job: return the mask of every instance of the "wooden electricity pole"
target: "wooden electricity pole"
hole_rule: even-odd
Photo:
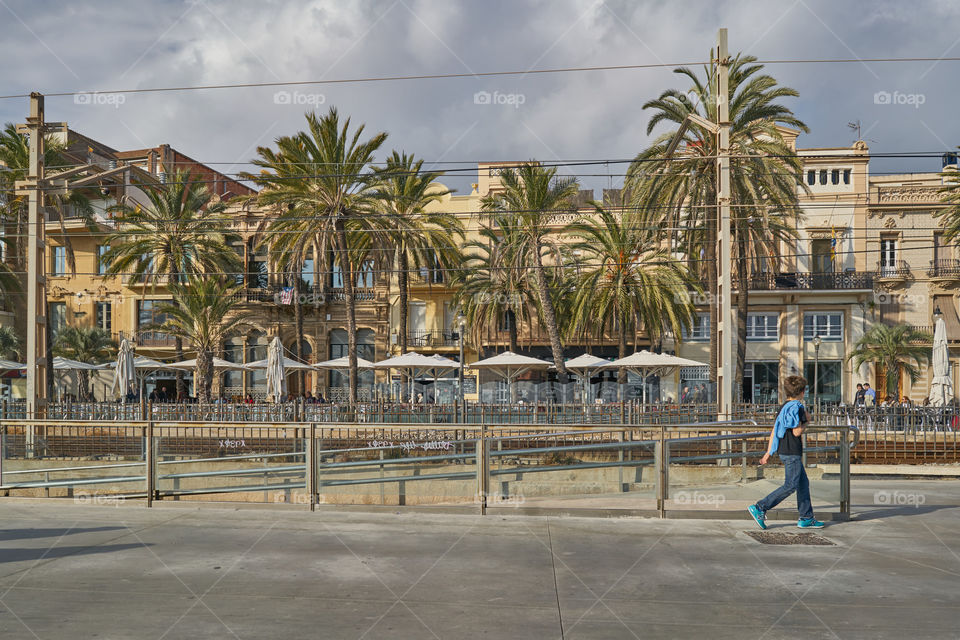
[[[737,324],[732,311],[732,272],[731,188],[729,100],[729,75],[730,61],[727,42],[727,29],[723,28],[718,30],[717,45],[715,52],[717,68],[717,88],[716,95],[718,135],[718,150],[716,164],[718,175],[718,247],[717,256],[718,284],[717,301],[720,305],[718,329],[718,420],[732,420],[734,369],[737,364],[737,350],[736,346]]]

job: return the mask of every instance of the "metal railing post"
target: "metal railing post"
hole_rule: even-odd
[[[0,424],[0,486],[3,486],[3,467],[6,456],[6,452],[7,428],[5,424]]]
[[[846,429],[841,432],[840,455],[840,512],[849,518],[851,513],[850,502],[850,445],[849,440],[850,430]]]
[[[316,430],[316,424],[311,422],[308,430],[305,455],[306,459],[306,480],[310,510],[315,512],[315,507],[317,500],[317,485],[316,462],[315,458],[316,454],[315,442]]]
[[[476,448],[477,497],[480,515],[486,515],[488,489],[489,485],[489,456],[486,437],[486,428],[482,425],[480,436],[477,441]]]
[[[655,465],[657,469],[656,492],[657,509],[660,518],[666,518],[666,513],[665,504],[669,497],[668,477],[669,457],[669,443],[665,438],[664,426],[661,424],[659,438],[655,445]]]
[[[154,439],[154,424],[152,418],[147,421],[145,432],[145,472],[146,506],[152,507],[156,486],[156,455]]]

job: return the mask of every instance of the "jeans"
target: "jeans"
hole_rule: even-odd
[[[797,492],[797,507],[801,519],[812,519],[814,516],[810,496],[809,481],[802,463],[802,457],[798,455],[781,455],[780,457],[784,464],[785,470],[784,484],[756,503],[757,507],[764,513],[775,507],[795,491]]]

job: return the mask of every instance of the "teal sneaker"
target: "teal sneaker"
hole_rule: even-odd
[[[748,511],[753,518],[761,529],[766,530],[767,528],[765,521],[765,516],[764,512],[759,509],[756,505],[751,505],[748,507]]]
[[[816,518],[812,518],[808,519],[802,519],[798,520],[797,526],[800,528],[805,529],[811,528],[816,529],[820,529],[825,527],[824,523],[820,521],[816,520]]]

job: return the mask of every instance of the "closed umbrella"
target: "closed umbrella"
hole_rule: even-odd
[[[128,340],[125,337],[121,342],[118,352],[118,356],[115,365],[112,392],[122,397],[125,397],[127,390],[136,383],[136,370],[133,351]]]
[[[285,395],[286,390],[283,347],[281,342],[279,336],[275,336],[268,347],[268,352],[266,372],[267,395],[274,397],[274,402],[278,403],[282,401]]]
[[[935,326],[932,355],[933,380],[931,385],[930,400],[932,405],[941,407],[946,405],[953,400],[953,387],[949,367],[949,354],[945,323],[942,317],[937,319]]]

